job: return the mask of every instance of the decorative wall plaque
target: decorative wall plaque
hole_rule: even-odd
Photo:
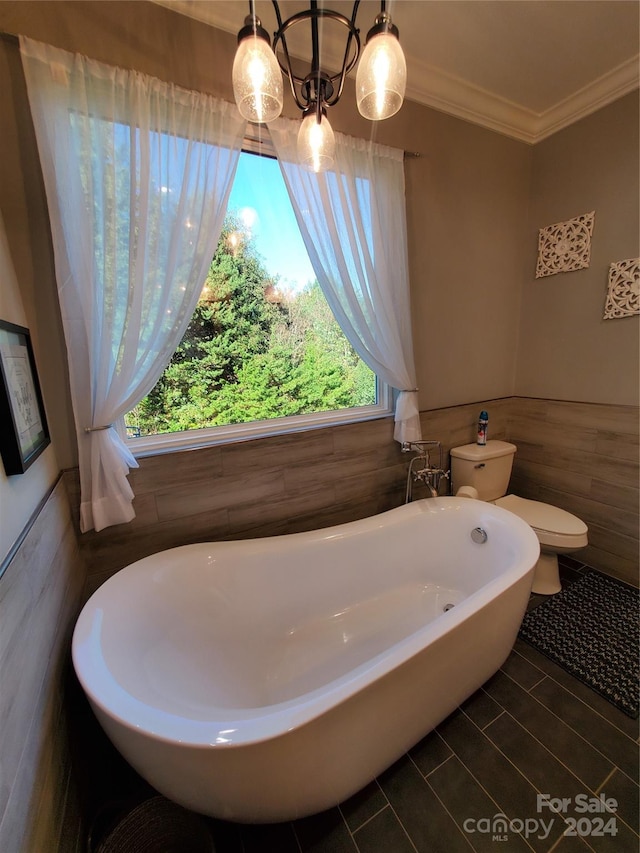
[[[608,289],[603,318],[609,319],[640,314],[640,257],[611,263],[608,278]]]
[[[536,278],[571,271],[588,267],[590,263],[591,238],[594,224],[595,210],[579,217],[563,222],[554,224],[539,230],[538,251],[538,257],[536,271]]]

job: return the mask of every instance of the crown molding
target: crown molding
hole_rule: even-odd
[[[540,141],[587,116],[640,87],[640,55],[636,55],[553,107],[539,116],[535,143]]]
[[[409,99],[532,145],[537,143],[586,116],[602,108],[640,86],[640,56],[635,56],[544,112],[537,113],[424,63],[412,61],[406,95]]]
[[[534,124],[537,117],[535,113],[521,106],[461,79],[448,74],[435,67],[412,60],[409,68],[406,98],[486,128],[531,144],[535,142]]]

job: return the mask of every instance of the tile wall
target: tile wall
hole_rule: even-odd
[[[66,706],[63,700],[69,657],[70,636],[80,603],[85,576],[69,511],[69,503],[62,480],[59,479],[0,580],[0,850],[6,853],[42,853],[48,851],[75,853],[79,830],[79,811],[71,774],[70,752],[66,727]]]
[[[518,447],[511,484],[513,491],[522,496],[551,503],[579,516],[589,527],[589,546],[579,553],[579,560],[633,584],[638,585],[639,527],[639,412],[637,407],[579,403],[514,397],[510,408],[509,437]]]
[[[403,503],[408,458],[393,440],[393,421],[384,419],[140,459],[140,468],[130,473],[137,516],[133,523],[79,536],[89,569],[89,592],[124,565],[156,551],[195,541],[257,537],[306,530],[369,516]],[[475,441],[478,412],[483,408],[489,410],[489,438],[511,440],[518,445],[512,481],[513,492],[547,501],[580,515],[590,527],[591,545],[580,557],[601,570],[637,583],[638,529],[638,410],[633,407],[565,403],[512,397],[422,412],[423,438],[442,441],[444,468],[449,468],[449,448]],[[79,496],[77,470],[64,472],[76,519]]]
[[[135,498],[136,519],[131,523],[79,536],[89,573],[89,592],[122,566],[158,550],[197,541],[256,537],[309,530],[372,515],[403,503],[407,458],[393,439],[393,423],[391,418],[353,424],[140,459],[140,467],[129,474]],[[77,470],[65,472],[73,502],[73,514],[76,519],[79,493]]]

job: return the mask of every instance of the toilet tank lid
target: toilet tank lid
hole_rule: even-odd
[[[515,453],[517,449],[515,445],[508,442],[497,440],[490,440],[484,445],[479,445],[474,443],[452,448],[450,452],[451,456],[466,460],[477,461],[481,461],[508,455]]]

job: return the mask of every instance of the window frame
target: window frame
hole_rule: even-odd
[[[376,401],[373,405],[283,417],[237,424],[225,425],[138,437],[128,437],[123,416],[115,425],[117,432],[135,458],[232,443],[323,428],[384,418],[393,415],[393,390],[376,375]],[[242,147],[243,152],[276,159],[275,150],[268,134],[268,129],[261,125],[249,123]]]
[[[393,415],[391,389],[376,376],[377,394],[380,401],[375,405],[256,421],[239,424],[220,426],[134,438],[127,436],[123,418],[119,420],[116,429],[135,458],[238,442],[306,431],[349,423],[354,423],[384,418]]]

